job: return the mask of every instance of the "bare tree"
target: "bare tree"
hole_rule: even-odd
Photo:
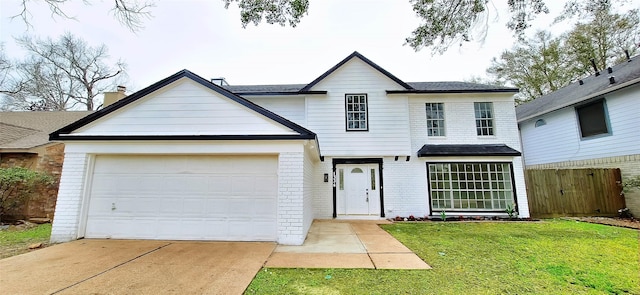
[[[114,17],[124,26],[135,32],[143,28],[145,20],[151,17],[150,9],[155,6],[153,1],[127,0],[112,0],[114,5],[111,11]],[[48,5],[52,15],[68,19],[74,19],[76,18],[66,13],[62,6],[72,0],[42,0]],[[21,11],[11,18],[21,18],[24,22],[24,23],[30,26],[29,15],[29,5],[32,2],[28,0],[20,0]],[[86,5],[90,5],[92,1],[86,0],[82,1]]]
[[[65,110],[82,108],[88,110],[94,110],[97,106],[95,101],[97,96],[106,90],[115,86],[118,78],[125,78],[125,63],[119,60],[113,65],[109,65],[105,62],[109,57],[107,47],[103,44],[96,47],[91,47],[83,40],[67,32],[56,40],[49,38],[43,40],[27,36],[16,39],[18,43],[28,52],[28,57],[24,60],[16,63],[10,85],[13,85],[13,90],[3,93],[9,97],[9,102],[14,108],[29,109]],[[20,85],[19,89],[15,85]]]

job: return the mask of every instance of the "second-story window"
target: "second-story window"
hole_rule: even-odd
[[[367,94],[346,94],[345,97],[346,121],[346,131],[368,131],[367,104]]]
[[[494,135],[494,120],[492,102],[475,102],[474,105],[476,126],[477,136],[490,136]]]
[[[429,136],[445,136],[444,106],[444,103],[426,103],[427,134]]]

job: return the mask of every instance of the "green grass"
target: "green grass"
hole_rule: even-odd
[[[639,267],[639,236],[637,230],[570,221],[548,220],[544,222],[448,223],[402,223],[382,226],[389,232],[432,266],[433,270],[313,269],[262,269],[247,289],[246,294],[640,294]]]
[[[48,243],[51,231],[51,224],[43,224],[32,228],[24,230],[16,230],[12,229],[0,231],[0,259],[24,253],[29,252],[28,246],[35,243],[41,243],[45,244]]]

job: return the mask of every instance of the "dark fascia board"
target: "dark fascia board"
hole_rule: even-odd
[[[70,139],[73,136],[62,136],[65,134],[69,134],[75,130],[84,126],[148,95],[182,78],[188,78],[214,91],[219,93],[232,100],[291,129],[300,134],[298,138],[303,137],[316,137],[315,133],[278,115],[259,106],[191,72],[184,69],[139,91],[120,100],[104,108],[58,130],[49,135],[50,140]],[[92,138],[98,140],[99,136],[85,136],[85,140]]]
[[[299,91],[295,92],[233,92],[237,95],[242,96],[271,96],[292,95],[326,95],[328,91]]]
[[[518,93],[520,89],[515,88],[511,89],[482,89],[454,90],[456,89],[448,90],[387,90],[386,93],[389,94],[426,94],[433,93],[431,94],[453,93],[451,94],[460,93]]]
[[[315,85],[328,76],[354,57],[357,57],[386,76],[400,85],[406,89],[410,90],[414,88],[393,75],[389,72],[365,57],[361,54],[356,51],[354,52],[341,61],[326,72],[307,85],[300,90],[303,91],[308,91]]]
[[[296,140],[303,139],[312,140],[316,139],[316,135],[128,135],[106,136],[78,136],[61,134],[59,138],[66,141],[115,141],[147,141],[160,140],[164,141],[183,140]]]
[[[436,145],[425,144],[417,153],[417,157],[438,157],[442,156],[446,157],[453,156],[521,156],[522,153],[504,144],[458,144]]]

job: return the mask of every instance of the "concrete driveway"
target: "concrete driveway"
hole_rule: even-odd
[[[0,293],[5,294],[169,294],[173,293],[188,294],[241,294],[264,264],[275,248],[276,243],[240,242],[190,242],[168,241],[112,240],[80,240],[49,247],[29,253],[0,260]]]

